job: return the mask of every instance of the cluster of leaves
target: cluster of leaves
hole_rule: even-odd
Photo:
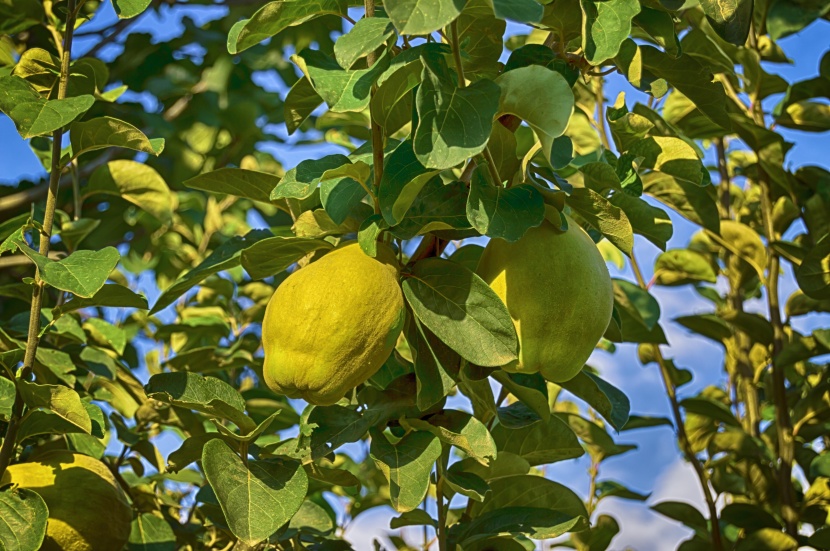
[[[356,11],[343,0],[283,0],[258,8],[230,1],[227,15],[199,26],[185,17],[179,37],[158,43],[144,33],[127,33],[121,52],[106,64],[96,56],[150,6],[150,0],[112,0],[121,21],[111,29],[94,30],[97,2],[0,1],[0,107],[50,172],[50,182],[22,182],[0,195],[0,366],[0,428],[4,437],[0,462],[23,461],[46,449],[68,448],[106,461],[128,492],[136,513],[129,549],[344,548],[343,527],[372,508],[390,504],[398,513],[390,528],[419,525],[433,529],[441,549],[533,549],[534,541],[570,534],[564,545],[584,551],[605,551],[619,530],[616,519],[593,513],[602,498],[648,499],[618,482],[598,479],[602,461],[635,448],[616,441],[618,432],[670,424],[707,497],[708,517],[686,504],[664,501],[653,509],[695,530],[682,549],[828,549],[830,373],[819,357],[830,352],[828,329],[802,336],[789,325],[793,317],[830,310],[830,173],[818,167],[785,168],[788,145],[771,124],[813,132],[830,130],[830,55],[824,55],[817,77],[793,84],[766,72],[762,63],[789,63],[776,41],[827,15],[828,5],[803,2],[582,0],[391,0]],[[474,272],[483,248],[463,241],[478,236],[515,241],[546,220],[566,230],[566,215],[589,232],[610,262],[631,262],[638,282],[614,279],[614,317],[602,345],[636,343],[643,364],[658,364],[674,419],[631,416],[628,398],[589,368],[563,385],[498,369],[516,358],[517,338],[505,307]],[[379,239],[397,243],[406,267],[402,284],[409,308],[404,337],[381,371],[336,406],[302,408],[264,387],[258,325],[272,292],[288,274],[341,241],[356,238],[369,256]],[[693,372],[662,356],[666,338],[651,286],[693,286],[713,310],[674,321],[724,347],[728,385],[679,399]],[[36,550],[43,537],[45,508],[20,489],[0,488],[0,513],[38,519],[9,534],[0,523],[0,543],[11,549]],[[543,475],[544,465],[589,455],[591,490],[586,500]],[[342,153],[307,158],[286,172],[261,143],[289,141],[296,146],[326,143]],[[649,102],[606,104],[602,85],[609,70],[620,73]],[[673,230],[667,207],[701,228],[686,248],[665,250]],[[663,250],[648,284],[633,256],[636,234]],[[779,308],[778,285],[782,260],[794,270],[800,289]],[[71,27],[102,41],[83,56],[71,55]],[[718,152],[717,185],[702,158],[710,146]],[[745,300],[765,298],[767,315],[745,312]],[[163,433],[180,437],[175,452],[159,448]],[[136,289],[163,290],[151,306]],[[784,94],[768,114],[763,100]],[[436,518],[420,507],[434,498]]]

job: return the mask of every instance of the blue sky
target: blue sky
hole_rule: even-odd
[[[642,551],[662,551],[672,548],[691,531],[649,511],[648,505],[664,500],[686,501],[704,509],[701,493],[691,470],[680,458],[671,429],[663,427],[621,434],[617,439],[621,442],[638,444],[639,450],[605,461],[599,479],[624,482],[634,490],[653,494],[645,505],[610,498],[600,505],[599,512],[612,513],[620,522],[623,530],[611,546],[612,551],[629,547]],[[708,385],[722,383],[722,349],[714,343],[692,335],[670,320],[676,316],[707,312],[710,306],[689,288],[655,288],[651,291],[661,304],[663,322],[671,345],[663,351],[679,365],[694,372],[694,381],[681,390],[681,397],[691,395]],[[620,345],[614,355],[597,351],[589,363],[600,369],[602,376],[623,390],[631,399],[633,413],[641,415],[671,416],[656,366],[640,367],[634,345]],[[765,69],[790,81],[802,80],[817,75],[820,58],[829,42],[830,23],[821,20],[799,34],[783,39],[780,44],[795,65],[767,64]],[[0,114],[0,184],[13,185],[20,180],[44,177],[45,172],[9,119]],[[159,41],[171,38],[180,32],[179,19],[186,14],[199,22],[224,15],[224,8],[185,7],[162,8],[161,16],[148,12],[132,29],[153,33]],[[788,167],[816,164],[830,169],[830,137],[826,135],[779,129],[785,138],[796,145],[788,155]],[[371,539],[387,529],[391,509],[379,508],[358,518],[346,533],[358,550],[371,549]],[[583,496],[588,491],[587,460],[583,459],[554,464],[545,471],[549,477],[566,483]],[[261,144],[289,168],[304,158],[330,153],[333,146],[295,148],[288,144]],[[681,248],[698,228],[669,210],[674,226],[674,234],[668,248]],[[605,92],[611,102],[619,91],[625,91],[629,108],[636,101],[645,101],[645,95],[632,89],[620,76],[610,80]],[[650,243],[637,237],[636,254],[648,280],[654,259],[660,251]],[[797,330],[807,331],[819,326],[828,326],[829,315],[810,315],[793,320]],[[108,2],[88,27],[104,28],[115,20]],[[784,300],[797,288],[786,263],[780,294]],[[265,73],[256,76],[268,88],[284,95],[284,91],[270,74]],[[140,286],[152,302],[159,292],[151,286],[152,277],[142,277]],[[92,46],[93,40],[80,38],[76,43],[76,53],[81,54]],[[634,280],[630,270],[611,267],[612,276]],[[764,302],[755,299],[747,304],[748,310],[766,313]],[[105,59],[120,52],[120,46],[112,45],[101,50]],[[420,529],[409,529],[409,534],[420,540]],[[175,442],[165,439],[168,454]],[[283,135],[285,129],[274,129]]]

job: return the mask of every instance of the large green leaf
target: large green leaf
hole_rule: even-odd
[[[565,131],[574,109],[574,98],[571,87],[564,77],[558,72],[539,65],[530,65],[503,73],[496,81],[501,90],[498,111],[499,116],[510,114],[523,119],[533,130],[541,142],[542,152],[550,163],[554,140]],[[543,102],[538,101],[542,97],[550,99]]]
[[[630,402],[627,396],[620,390],[598,376],[584,370],[572,379],[560,384],[564,388],[586,402],[608,421],[619,432],[628,422],[630,410]]]
[[[164,519],[149,513],[141,513],[132,521],[130,534],[127,547],[128,551],[175,551],[176,545],[176,537],[169,523]]]
[[[148,397],[179,406],[203,412],[209,415],[221,417],[232,421],[245,433],[252,431],[256,428],[256,424],[244,414],[245,403],[238,391],[228,384],[215,377],[206,377],[195,373],[181,372],[161,373],[152,376],[144,389]]]
[[[438,171],[426,168],[417,157],[411,140],[405,140],[384,160],[384,170],[378,190],[378,198],[383,217],[390,225],[394,225],[402,220],[424,186]]]
[[[531,465],[542,465],[575,458],[582,456],[585,452],[573,431],[561,420],[557,416],[552,416],[546,421],[541,420],[520,428],[508,428],[501,424],[497,424],[492,428],[491,432],[500,453],[507,452],[517,455],[525,459]]]
[[[136,127],[124,121],[111,117],[106,116],[70,124],[69,131],[73,157],[77,158],[84,153],[110,147],[121,147],[158,156],[163,151],[165,142],[163,138],[150,139]]]
[[[700,5],[713,28],[721,38],[737,46],[744,46],[750,31],[754,4],[753,0],[701,0]]]
[[[447,409],[440,413],[432,416],[428,420],[414,419],[407,419],[403,422],[415,429],[429,432],[437,436],[442,442],[457,447],[467,455],[485,464],[496,458],[497,451],[496,444],[486,426],[480,421],[467,412],[451,409]]]
[[[721,84],[713,81],[712,75],[707,71],[691,56],[684,54],[676,59],[650,46],[639,46],[643,65],[656,76],[664,79],[694,102],[698,109],[715,123],[727,130],[732,129],[732,123],[726,109],[729,101]]]
[[[251,18],[237,22],[231,29],[228,35],[227,46],[229,53],[236,54],[253,46],[289,27],[298,25],[319,16],[327,14],[343,15],[346,11],[347,3],[342,0],[275,0],[266,4],[256,11]]]
[[[534,0],[487,0],[492,6],[496,16],[500,18],[507,19],[523,23],[537,23],[542,19],[543,11],[543,6]]]
[[[230,529],[241,540],[251,547],[268,538],[291,519],[300,508],[305,497],[308,486],[307,476],[299,461],[290,460],[243,461],[222,439],[214,439],[205,444],[202,457],[204,472],[218,500]]]
[[[16,76],[1,76],[0,81],[0,110],[13,120],[21,136],[26,139],[47,134],[65,126],[87,111],[95,101],[93,95],[83,95],[57,100],[47,100],[43,98],[23,79]]]
[[[495,186],[488,184],[484,177],[485,167],[477,167],[471,181],[467,205],[467,217],[471,225],[482,234],[494,238],[499,238],[511,242],[519,240],[529,229],[539,226],[545,219],[545,204],[541,194],[533,185],[525,184],[505,189],[499,184]]]
[[[317,250],[324,249],[331,249],[332,245],[324,240],[318,239],[277,236],[259,240],[250,247],[242,251],[241,263],[252,279],[262,279],[276,274],[283,271],[307,255]]]
[[[417,385],[417,405],[423,412],[443,400],[455,387],[460,361],[459,355],[442,342],[412,315],[407,316],[405,328],[406,337],[413,360],[413,367],[415,372]]]
[[[118,196],[136,205],[161,221],[166,223],[170,221],[177,202],[163,178],[155,169],[148,165],[134,161],[127,159],[111,161],[96,169],[90,177],[88,186],[84,192],[84,196],[91,196],[99,193]]]
[[[107,247],[99,251],[85,250],[76,251],[68,256],[57,261],[47,258],[23,243],[18,243],[20,250],[34,262],[43,281],[55,288],[72,293],[79,297],[88,298],[93,296],[101,289],[120,260],[120,255],[114,247]]]
[[[92,422],[89,415],[82,402],[79,394],[73,389],[59,385],[36,384],[21,379],[18,383],[18,388],[28,408],[44,408],[49,410],[76,426],[86,433],[92,433]]]
[[[500,477],[490,481],[491,493],[483,503],[475,503],[472,508],[472,516],[478,517],[492,511],[508,507],[531,507],[545,509],[561,513],[571,518],[581,517],[580,521],[571,527],[571,531],[578,531],[588,527],[588,514],[582,501],[573,491],[562,485],[540,476],[526,475]]]
[[[366,108],[369,103],[372,86],[377,78],[389,65],[389,55],[382,55],[371,68],[348,70],[344,69],[335,59],[317,50],[306,49],[291,57],[300,67],[309,79],[314,89],[327,104],[332,112],[339,112],[360,111]]]
[[[583,33],[582,46],[587,60],[593,65],[599,65],[617,55],[623,42],[631,32],[632,19],[639,13],[641,8],[638,0],[580,0],[583,16]]]
[[[422,58],[424,65],[421,84],[417,93],[416,102],[419,121],[413,137],[413,146],[416,157],[427,168],[446,169],[457,165],[484,150],[492,130],[493,120],[499,108],[499,87],[491,80],[480,80],[464,88],[457,87],[443,59]]]
[[[384,8],[400,34],[413,35],[424,35],[432,33],[450,24],[461,12],[467,0],[386,0]]]
[[[427,258],[415,264],[410,273],[405,275],[402,286],[406,298],[419,320],[445,343],[471,363],[483,366],[503,366],[517,358],[518,340],[513,322],[502,301],[480,277],[461,265],[439,258]]]
[[[312,195],[327,171],[352,163],[349,158],[340,154],[332,154],[319,159],[308,159],[301,162],[295,167],[289,170],[271,191],[270,197],[272,201],[283,198],[305,199]]]
[[[355,62],[371,53],[385,43],[388,38],[394,34],[390,20],[383,17],[365,17],[356,23],[352,29],[336,41],[334,48],[335,57],[343,69],[350,69]]]
[[[410,432],[395,444],[390,443],[382,433],[373,428],[370,455],[389,483],[391,505],[397,512],[406,512],[417,508],[426,496],[430,483],[430,474],[436,461],[441,454],[442,444],[438,437],[428,432],[420,431]]]
[[[241,197],[257,201],[269,202],[271,193],[281,179],[274,175],[256,171],[237,168],[221,168],[216,170],[198,175],[185,181],[184,185],[189,188]]]
[[[32,490],[20,488],[8,488],[0,493],[0,547],[5,551],[36,551],[40,549],[46,533],[49,512],[46,504],[40,496]]]
[[[126,19],[138,16],[145,11],[147,7],[151,4],[152,0],[113,0],[113,6],[117,14],[120,19]]]
[[[800,288],[807,296],[817,300],[830,299],[830,235],[823,237],[809,252],[795,272],[796,278]]]

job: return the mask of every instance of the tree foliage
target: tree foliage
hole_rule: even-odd
[[[128,495],[134,514],[128,549],[348,549],[343,527],[375,507],[392,506],[391,528],[424,526],[442,549],[531,549],[537,539],[584,551],[605,551],[621,528],[617,520],[595,510],[605,498],[645,501],[649,497],[600,475],[604,459],[633,452],[625,433],[669,425],[706,498],[706,511],[671,500],[653,504],[652,510],[693,530],[682,550],[830,549],[830,368],[830,328],[800,334],[793,320],[830,310],[830,172],[816,165],[793,166],[780,127],[826,136],[830,126],[830,53],[824,53],[814,78],[790,83],[769,68],[790,61],[777,41],[829,16],[827,1],[662,0],[367,0],[363,6],[341,0],[189,1],[185,16],[175,1],[111,0],[119,22],[102,26],[110,5],[93,1],[0,0],[0,107],[49,173],[43,182],[22,181],[0,188],[0,470],[64,448],[104,461]],[[516,242],[541,223],[585,228],[609,262],[630,266],[633,279],[614,279],[614,316],[599,347],[637,346],[641,363],[662,376],[672,419],[633,415],[643,409],[588,365],[576,378],[559,384],[501,369],[517,359],[517,338],[504,305],[476,273],[482,237]],[[372,257],[380,240],[398,250],[407,319],[397,346],[380,370],[334,405],[314,406],[276,394],[262,383],[261,324],[267,302],[281,282],[340,243],[353,239]],[[35,551],[46,534],[48,509],[36,492],[0,485],[0,549]],[[665,328],[672,322],[724,349],[723,384],[687,393],[698,367],[673,356]],[[692,287],[711,307],[670,321],[661,317],[653,286]],[[584,456],[591,460],[589,496],[544,477],[544,465]],[[181,32],[166,41],[130,27],[153,16],[181,22]],[[673,231],[670,210],[698,228],[685,247],[667,249]],[[652,269],[636,263],[642,246],[662,249]],[[629,95],[606,98],[606,78],[625,80]],[[288,170],[273,153],[274,143],[293,147]],[[799,288],[787,298],[778,287],[792,273]],[[407,542],[395,536],[383,545],[405,549]]]

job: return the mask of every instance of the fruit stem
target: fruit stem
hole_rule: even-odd
[[[693,449],[685,429],[684,421],[677,397],[676,389],[666,362],[658,345],[652,345],[653,355],[659,366],[665,389],[669,399],[676,429],[678,442],[683,453],[695,471],[705,499],[709,513],[713,548],[717,551],[724,551],[715,501],[711,493],[707,475],[699,459]],[[630,258],[632,269],[639,286],[643,289],[647,290],[647,285],[633,251]]]
[[[51,166],[48,191],[38,250],[41,255],[48,256],[61,173],[63,169],[61,162],[61,148],[63,133],[63,127],[53,131]],[[31,374],[39,342],[40,322],[40,312],[42,305],[45,285],[36,269],[33,285],[27,340],[23,364],[19,378],[28,379]],[[69,77],[71,49],[76,16],[76,0],[68,0],[66,26],[62,44],[56,39],[56,46],[61,54],[61,66],[57,99],[65,99]],[[22,395],[17,390],[10,418],[0,451],[0,479],[11,461],[24,406]]]
[[[372,151],[373,155],[374,193],[371,194],[374,204],[374,208],[375,214],[380,214],[380,209],[378,197],[378,192],[384,169],[384,144],[383,129],[376,121],[372,112],[372,102],[370,99],[370,113],[371,129]],[[365,17],[375,17],[375,0],[364,0]],[[377,59],[376,51],[372,51],[367,56],[367,61],[368,67],[372,67],[375,63]],[[377,91],[377,85],[373,83],[370,94],[372,99]]]

